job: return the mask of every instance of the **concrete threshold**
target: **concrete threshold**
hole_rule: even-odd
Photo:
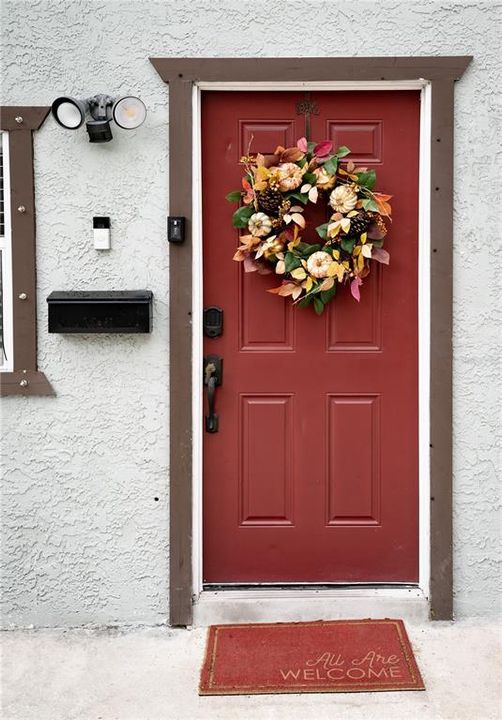
[[[365,618],[381,618],[396,617],[412,623],[427,622],[429,615],[429,602],[417,588],[390,589],[378,588],[373,589],[352,587],[340,589],[302,589],[301,591],[284,589],[262,589],[258,588],[243,590],[226,589],[214,591],[202,591],[194,603],[194,626],[206,626],[210,624],[261,622],[289,622]]]

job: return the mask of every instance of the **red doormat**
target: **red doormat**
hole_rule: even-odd
[[[205,659],[201,674],[199,695],[212,695],[324,692],[354,692],[416,690],[425,690],[402,620],[356,620],[300,623],[228,625],[210,626]]]

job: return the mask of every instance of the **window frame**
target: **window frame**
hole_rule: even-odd
[[[8,370],[0,370],[0,394],[34,396],[55,394],[44,373],[39,370],[37,364],[37,308],[36,285],[36,235],[33,160],[33,131],[39,129],[50,111],[50,107],[38,106],[0,106],[0,130],[8,134],[8,167],[4,169],[4,177],[9,177],[5,185],[9,187],[10,193],[5,192],[4,199],[10,218],[11,281],[12,335],[12,355]]]
[[[13,319],[12,296],[12,253],[10,204],[7,200],[10,196],[10,185],[9,168],[10,164],[9,151],[9,132],[0,130],[0,141],[2,156],[3,196],[4,210],[3,225],[4,231],[2,236],[0,233],[1,271],[0,293],[2,297],[2,348],[0,348],[0,372],[13,371]]]

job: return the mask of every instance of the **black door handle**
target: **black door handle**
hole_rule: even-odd
[[[219,418],[215,411],[215,401],[216,387],[222,384],[222,368],[223,362],[221,357],[214,355],[210,355],[204,358],[204,383],[208,389],[208,414],[205,418],[205,428],[207,433],[214,433],[218,432],[219,426]]]

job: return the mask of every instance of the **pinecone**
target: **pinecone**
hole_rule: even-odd
[[[350,228],[348,234],[350,237],[354,237],[359,236],[366,230],[369,225],[371,221],[370,215],[364,210],[361,210],[357,215],[351,218]]]
[[[281,207],[283,200],[283,196],[281,192],[272,188],[268,188],[258,194],[258,199],[257,197],[259,210],[260,210],[268,215],[277,216]]]

